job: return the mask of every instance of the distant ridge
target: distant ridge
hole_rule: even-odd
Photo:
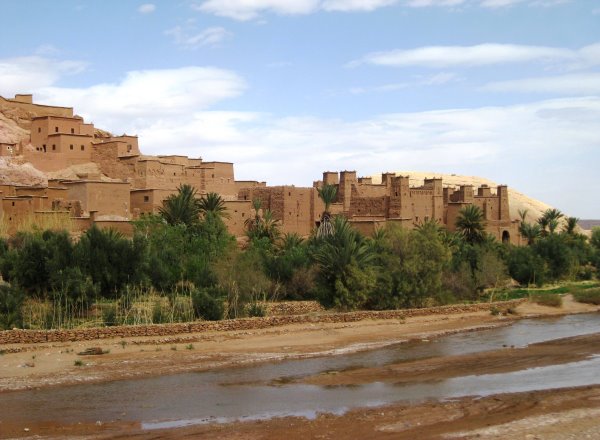
[[[595,220],[591,219],[585,219],[579,221],[579,225],[582,229],[586,230],[590,230],[595,227],[600,227],[600,219]]]

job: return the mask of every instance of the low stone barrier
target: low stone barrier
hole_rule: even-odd
[[[355,322],[364,320],[391,319],[400,319],[419,316],[452,314],[485,311],[489,311],[493,307],[500,310],[515,307],[527,299],[491,303],[461,304],[429,308],[376,311],[361,311],[342,313],[330,313],[326,312],[275,316],[216,321],[199,321],[187,323],[138,325],[58,330],[23,330],[17,329],[0,332],[0,346],[6,344],[22,344],[56,342],[83,341],[101,339],[133,337],[166,336],[189,333],[221,331],[252,330],[291,324],[314,323],[334,323]]]

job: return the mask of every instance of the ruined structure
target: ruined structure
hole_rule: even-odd
[[[426,178],[422,186],[410,187],[408,176],[397,176],[391,172],[382,174],[381,183],[373,183],[372,178],[357,178],[356,171],[327,172],[311,187],[279,186],[268,187],[264,181],[235,181],[233,164],[224,162],[206,162],[201,159],[175,155],[145,156],[140,153],[137,136],[128,135],[114,136],[101,131],[74,114],[72,108],[34,105],[32,95],[16,95],[14,99],[0,98],[3,108],[14,109],[18,117],[12,118],[29,129],[30,136],[18,142],[0,142],[0,155],[11,158],[18,157],[46,173],[91,163],[95,164],[98,173],[78,173],[76,179],[50,179],[47,186],[0,185],[0,212],[11,233],[27,218],[61,215],[73,222],[79,230],[84,230],[94,223],[102,227],[112,227],[127,233],[131,231],[130,220],[145,214],[158,212],[163,200],[176,192],[179,185],[188,184],[194,187],[200,195],[215,191],[225,200],[229,216],[225,221],[231,233],[238,236],[244,235],[246,220],[253,215],[252,200],[261,199],[263,209],[269,209],[280,223],[282,232],[293,232],[306,236],[317,226],[324,207],[316,189],[327,183],[337,187],[337,199],[331,208],[331,213],[346,216],[356,228],[368,235],[389,222],[408,228],[433,220],[453,231],[459,209],[473,203],[482,209],[487,223],[487,231],[500,240],[519,243],[518,223],[510,219],[507,186],[498,186],[494,191],[486,186],[475,189],[471,186],[447,187],[440,178]],[[23,113],[31,115],[29,119],[21,117]]]

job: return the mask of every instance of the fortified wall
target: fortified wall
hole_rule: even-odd
[[[18,143],[0,143],[0,156],[19,157],[46,173],[92,164],[97,172],[79,172],[74,179],[50,179],[47,186],[0,186],[0,212],[11,233],[28,220],[42,221],[46,218],[69,218],[80,231],[96,224],[100,227],[111,227],[127,233],[131,231],[130,221],[148,213],[157,213],[165,199],[176,192],[180,184],[189,184],[201,195],[215,191],[225,200],[229,216],[225,221],[230,232],[238,237],[244,235],[246,220],[254,215],[252,200],[260,199],[264,210],[270,210],[284,233],[296,233],[306,237],[319,223],[324,206],[316,190],[325,184],[335,185],[338,196],[330,209],[332,214],[345,216],[361,232],[369,234],[388,223],[398,224],[408,229],[432,219],[452,231],[459,212],[466,205],[474,204],[483,210],[489,233],[501,240],[519,244],[518,223],[510,220],[507,186],[498,186],[494,191],[486,186],[475,189],[471,186],[445,186],[441,178],[426,178],[421,186],[410,186],[408,176],[397,176],[392,173],[382,173],[381,183],[374,184],[371,178],[358,178],[356,171],[324,172],[322,180],[315,182],[312,187],[267,186],[265,182],[235,180],[233,164],[175,155],[146,156],[140,153],[137,136],[124,134],[117,137],[102,131],[73,114],[73,108],[34,105],[31,95],[16,95],[14,99],[1,98],[0,104],[17,114],[31,114],[29,140]]]

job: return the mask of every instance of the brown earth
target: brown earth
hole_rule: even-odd
[[[444,334],[507,325],[522,316],[597,311],[599,307],[577,304],[566,298],[562,310],[525,303],[517,308],[518,316],[494,316],[486,312],[411,317],[403,320],[368,320],[345,323],[307,323],[255,330],[210,332],[157,338],[129,338],[49,344],[26,344],[21,352],[0,355],[0,392],[87,382],[99,382],[294,358],[329,355],[372,348],[405,341],[434,338]],[[189,427],[162,431],[144,431],[135,423],[61,425],[49,423],[27,426],[0,422],[0,437],[61,438],[79,436],[83,438],[220,438],[224,439],[331,438],[409,438],[413,439],[448,438],[449,433],[462,432],[462,438],[527,438],[531,439],[600,438],[600,386],[574,389],[499,395],[479,399],[465,398],[444,402],[428,402],[416,405],[397,404],[382,408],[356,409],[342,416],[321,415],[314,420],[283,418],[266,421]],[[372,369],[357,370],[308,378],[311,383],[361,383],[376,380],[396,381],[399,374],[409,381],[436,379],[466,374],[498,372],[577,360],[599,351],[600,338],[596,335],[538,344],[522,349],[505,348],[482,355],[478,354],[430,359]],[[76,354],[96,346],[108,354],[84,356]],[[75,366],[75,360],[81,360],[83,365]]]

